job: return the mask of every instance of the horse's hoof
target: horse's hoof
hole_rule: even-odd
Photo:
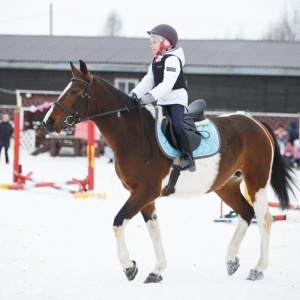
[[[247,278],[247,280],[251,280],[254,281],[263,279],[264,276],[262,271],[257,271],[259,270],[252,269],[249,274]]]
[[[154,273],[150,273],[144,282],[145,283],[157,283],[162,281],[163,280],[162,276],[158,275]]]
[[[133,262],[133,267],[125,269],[125,271],[124,272],[128,280],[131,281],[134,279],[138,271],[138,269],[136,265],[136,262],[135,261],[131,261]]]
[[[227,270],[229,276],[230,274],[230,276],[234,274],[236,272],[240,265],[239,260],[238,256],[237,258],[236,256],[234,261],[231,261],[227,262]]]

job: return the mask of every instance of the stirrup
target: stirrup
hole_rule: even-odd
[[[187,157],[186,158],[182,157],[179,163],[180,166],[182,171],[189,170],[191,172],[197,171],[196,170],[196,168],[195,163],[190,154],[186,152],[182,155]]]

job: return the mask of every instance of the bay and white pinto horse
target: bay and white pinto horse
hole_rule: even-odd
[[[124,235],[126,225],[138,212],[142,213],[155,249],[156,264],[144,283],[161,282],[162,272],[166,269],[167,263],[162,241],[154,202],[162,195],[163,183],[168,177],[173,162],[163,154],[157,144],[155,136],[155,121],[149,105],[145,107],[140,106],[128,96],[101,79],[93,76],[88,70],[84,62],[80,60],[80,71],[71,62],[71,70],[73,77],[61,95],[48,112],[43,123],[49,133],[60,133],[63,129],[76,123],[90,119],[95,123],[114,152],[115,170],[124,187],[131,193],[129,197],[114,219],[113,227],[116,237],[118,256],[123,270],[129,280],[133,280],[138,272],[137,263],[130,258]],[[226,262],[228,274],[233,275],[240,265],[237,255],[242,241],[252,218],[256,215],[257,223],[261,237],[260,255],[257,264],[251,269],[247,279],[256,280],[263,278],[263,271],[268,267],[270,229],[272,222],[267,200],[267,191],[270,185],[278,198],[281,208],[286,209],[289,204],[289,191],[292,191],[293,179],[291,171],[283,162],[272,130],[265,124],[241,114],[233,114],[210,119],[219,130],[221,147],[218,153],[210,157],[196,160],[197,171],[193,173],[185,171],[181,176],[186,176],[190,185],[183,187],[179,180],[175,193],[186,197],[192,191],[199,196],[213,191],[228,205],[232,208],[238,217],[237,227],[227,249]],[[250,204],[245,197],[245,190],[251,200]]]

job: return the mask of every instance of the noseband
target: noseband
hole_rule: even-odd
[[[78,78],[71,78],[71,81],[80,81],[86,84],[87,88],[84,94],[79,97],[79,98],[72,107],[73,112],[69,112],[65,107],[64,108],[60,102],[56,101],[52,104],[57,106],[65,113],[65,117],[61,118],[60,125],[64,128],[66,128],[82,121],[78,116],[80,110],[86,98],[88,102],[87,105],[86,117],[88,117],[89,113],[90,105],[90,94],[89,96],[90,89],[93,83],[93,76],[91,76],[91,81],[90,83],[82,79]]]

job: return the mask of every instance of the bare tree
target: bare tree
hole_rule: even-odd
[[[111,11],[111,12],[108,17],[108,18],[104,27],[104,35],[109,36],[117,36],[120,34],[122,27],[122,20],[119,15],[115,11]]]
[[[295,4],[292,9],[292,13],[289,15],[286,11],[282,17],[281,22],[269,29],[269,30],[262,39],[268,40],[285,41],[299,41],[300,39],[300,6],[299,3],[297,7]]]

